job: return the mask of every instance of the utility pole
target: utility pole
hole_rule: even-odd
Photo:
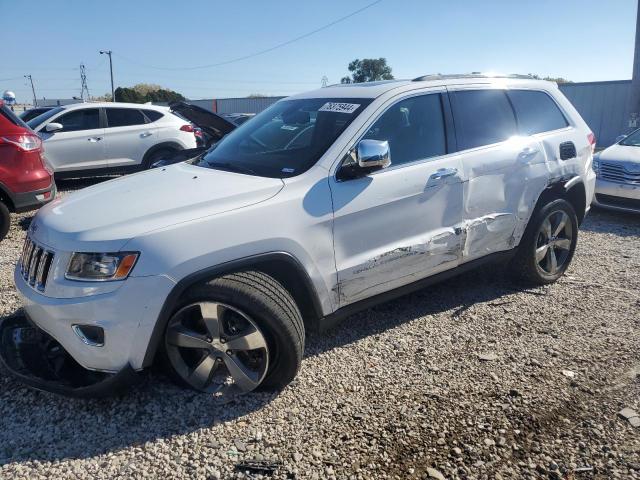
[[[326,75],[322,77],[321,82],[321,87],[324,88],[328,86],[328,81],[329,81],[327,76]]]
[[[82,62],[80,65],[81,91],[81,99],[84,101],[89,100],[90,98],[89,92],[86,79],[85,65]],[[85,96],[85,91],[86,93],[86,99]]]
[[[101,50],[99,54],[107,54],[109,57],[110,70],[111,80],[112,100],[112,102],[115,102],[115,95],[113,77],[112,56],[112,51],[110,50],[104,50],[106,51]]]
[[[36,107],[37,107],[37,103],[35,90],[33,82],[32,77],[29,73],[28,75],[24,75],[24,78],[28,79],[30,82],[32,90],[33,98],[33,106]]]
[[[640,3],[638,6],[637,13],[635,39],[634,54],[633,73],[632,73],[630,114],[628,121],[628,126],[630,129],[640,127]]]

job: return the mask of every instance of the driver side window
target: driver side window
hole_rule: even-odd
[[[53,121],[55,123],[59,123],[63,125],[61,132],[67,132],[87,130],[97,129],[100,128],[99,113],[99,109],[83,109],[79,110],[75,110],[65,114]]]
[[[392,165],[398,165],[446,154],[446,135],[441,94],[428,94],[414,97],[403,100],[391,106],[371,127],[363,138],[389,142]]]

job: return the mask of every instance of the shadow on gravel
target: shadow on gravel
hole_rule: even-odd
[[[620,212],[593,207],[586,219],[579,229],[591,232],[611,234],[623,237],[636,237],[640,236],[640,214]]]
[[[70,399],[27,389],[5,375],[0,374],[0,464],[29,461],[54,461],[66,458],[87,458],[173,436],[184,434],[239,418],[264,407],[277,397],[278,393],[256,393],[238,398],[227,404],[220,404],[210,396],[193,392],[173,385],[162,374],[152,371],[140,376],[140,384],[130,389],[125,396],[102,400],[86,400]],[[544,294],[542,290],[521,290],[506,280],[494,266],[464,275],[349,317],[337,327],[324,334],[309,333],[305,357],[313,356],[387,330],[425,315],[452,310],[454,318],[475,303],[496,300],[496,306],[507,303],[507,299],[497,300],[503,295],[523,291],[539,295]]]

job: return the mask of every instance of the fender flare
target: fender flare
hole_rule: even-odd
[[[143,369],[151,365],[161,344],[166,326],[182,294],[191,286],[235,271],[251,269],[253,267],[260,271],[260,265],[272,262],[285,262],[292,268],[296,270],[311,298],[312,307],[318,319],[323,317],[322,309],[317,292],[307,272],[301,263],[294,256],[287,252],[278,251],[249,256],[203,269],[188,275],[177,282],[167,297],[158,316],[148,343],[142,364]]]

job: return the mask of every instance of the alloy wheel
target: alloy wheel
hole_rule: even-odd
[[[571,220],[568,214],[561,210],[557,210],[550,213],[542,223],[537,236],[535,255],[536,264],[542,271],[546,275],[555,276],[566,267],[567,262],[570,256],[574,234]]]
[[[217,302],[204,301],[191,304],[177,311],[169,322],[165,337],[165,345],[168,357],[174,369],[185,382],[195,389],[221,395],[250,392],[259,386],[268,371],[269,348],[265,337],[256,323],[247,315],[235,307]]]

